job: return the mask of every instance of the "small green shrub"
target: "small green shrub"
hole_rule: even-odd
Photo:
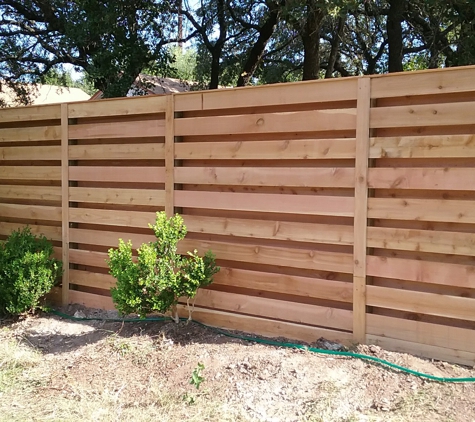
[[[126,243],[120,238],[118,249],[109,249],[109,262],[110,274],[117,279],[117,286],[111,289],[111,294],[117,310],[123,315],[135,313],[142,317],[154,312],[165,313],[175,307],[180,297],[193,298],[199,288],[211,284],[213,275],[220,270],[215,264],[214,256],[210,250],[203,257],[199,257],[196,250],[192,253],[188,251],[188,256],[183,256],[177,253],[177,243],[186,236],[187,230],[180,215],[176,215],[168,220],[164,212],[159,212],[154,225],[148,225],[154,231],[157,241],[142,245],[137,249],[138,259],[133,258],[131,241]]]
[[[36,236],[32,234],[30,228],[26,228],[12,232],[5,242],[0,244],[0,314],[18,315],[35,309],[44,295],[49,292],[62,272],[62,262],[51,257],[53,253],[53,245],[43,236]]]

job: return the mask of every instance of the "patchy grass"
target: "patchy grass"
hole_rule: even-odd
[[[6,336],[4,330],[0,345],[0,394],[4,395],[10,392],[23,391],[37,384],[36,380],[31,378],[32,369],[36,367],[41,360],[41,354],[31,347],[25,345],[8,335],[8,330]]]

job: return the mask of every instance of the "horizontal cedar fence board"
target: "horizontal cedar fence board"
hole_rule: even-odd
[[[165,112],[166,96],[148,96],[146,97],[120,99],[93,101],[73,103],[68,105],[68,110],[69,118],[103,117],[118,116],[124,116]]]
[[[318,187],[336,187],[349,188],[354,187],[354,169],[350,168],[283,168],[261,167],[257,168],[251,167],[234,168],[218,167],[179,167],[175,169],[175,183],[192,184],[233,185],[266,186]]]
[[[232,268],[221,267],[221,271],[214,276],[214,283],[221,285],[258,290],[290,295],[316,298],[342,302],[351,302],[353,293],[351,283],[339,282],[339,281],[287,275]]]
[[[367,305],[378,307],[425,314],[471,321],[475,321],[475,299],[430,293],[411,291],[368,285],[367,288]]]
[[[426,230],[402,229],[379,227],[368,227],[367,231],[368,247],[401,250],[449,254],[471,256],[475,256],[475,233],[464,233]]]
[[[211,249],[218,259],[243,262],[299,268],[346,273],[352,273],[352,255],[343,253],[318,251],[303,249],[294,249],[279,247],[260,246],[235,244],[222,242],[210,242],[185,239],[178,244],[178,249],[180,253],[184,254],[188,251],[198,250],[200,254],[204,254],[207,250]]]
[[[210,290],[204,290],[200,289],[197,294],[195,300],[195,304],[199,306],[228,311],[248,314],[261,317],[272,318],[311,325],[314,325],[343,330],[350,331],[352,327],[352,312],[347,310],[323,307],[299,303],[244,295]]]
[[[117,248],[119,243],[119,238],[123,239],[126,242],[130,240],[132,241],[134,249],[138,248],[142,243],[146,243],[156,241],[156,237],[153,235],[148,235],[129,233],[125,233],[83,229],[71,228],[70,231],[70,242],[74,243],[105,246],[110,247]]]
[[[61,227],[57,227],[40,225],[29,225],[30,230],[33,234],[38,235],[43,234],[47,239],[57,241],[61,241]],[[6,236],[10,235],[14,231],[22,229],[28,225],[26,224],[14,223],[0,222],[0,234]]]
[[[111,182],[160,183],[164,183],[165,179],[165,171],[164,167],[107,167],[85,166],[71,166],[69,169],[69,180],[75,181],[94,182]]]
[[[102,139],[151,137],[163,137],[165,133],[165,125],[164,120],[149,120],[145,121],[121,122],[82,124],[69,126],[69,139],[94,139],[98,138]]]
[[[396,189],[455,190],[475,190],[475,170],[472,168],[369,168],[368,183],[369,188]]]
[[[280,113],[271,113],[244,115],[194,118],[184,118],[175,120],[175,136],[219,135],[240,134],[294,132],[308,132],[334,130],[337,128],[340,130],[348,130],[355,129],[356,125],[356,109],[339,109],[335,110],[326,110]]]
[[[371,138],[370,154],[370,158],[458,158],[475,157],[475,135],[451,135],[449,136],[423,136],[391,137]]]
[[[154,223],[156,219],[156,213],[150,212],[122,211],[113,211],[101,209],[69,208],[69,221],[76,223],[82,223],[128,227],[147,228],[149,223]]]
[[[40,126],[42,127],[12,128],[0,129],[0,143],[5,142],[15,142],[38,141],[44,141],[61,140],[61,126]],[[0,113],[0,123],[3,115],[9,109],[2,109]]]
[[[263,86],[255,88],[245,88],[208,91],[197,93],[182,93],[175,95],[175,111],[182,111],[207,110],[221,109],[270,106],[337,101],[356,100],[357,78],[339,79],[337,84],[333,81],[314,81],[284,84],[278,84]]]
[[[61,104],[56,104],[54,105],[49,105],[35,106],[11,108],[5,108],[0,111],[0,123],[20,122],[25,121],[58,120],[61,118]]]
[[[69,302],[72,303],[82,305],[90,308],[108,310],[115,310],[114,304],[110,296],[106,296],[88,293],[75,290],[69,290]]]
[[[141,205],[159,206],[161,207],[165,206],[165,190],[147,189],[139,189],[93,188],[71,187],[69,189],[69,200],[73,202],[112,204]]]
[[[449,347],[458,350],[475,351],[475,331],[461,328],[434,324],[411,320],[408,320],[372,314],[368,314],[367,319],[367,327],[368,333],[379,336],[383,336],[442,347]]]
[[[73,145],[69,146],[69,159],[74,160],[111,160],[115,159],[124,160],[151,159],[164,159],[164,144],[158,143],[144,143],[140,144],[132,144],[128,145],[118,144],[90,145]]]
[[[56,221],[61,221],[61,207],[43,206],[31,205],[9,204],[4,204],[0,203],[0,217],[19,218],[35,220]]]
[[[475,361],[475,353],[447,348],[422,344],[418,342],[409,342],[407,341],[368,334],[367,339],[367,344],[375,344],[388,350],[399,352],[412,354],[418,356],[462,364],[462,365],[473,366]],[[451,346],[448,343],[447,346]]]
[[[9,180],[39,180],[48,181],[52,180],[56,181],[61,180],[61,167],[59,166],[0,166],[0,179]]]
[[[475,201],[434,199],[410,199],[388,198],[368,198],[368,218],[412,220],[443,222],[475,223]]]
[[[7,199],[19,199],[40,200],[57,201],[61,201],[61,187],[57,186],[34,186],[12,185],[0,185],[0,198]]]
[[[61,160],[61,146],[28,146],[26,147],[8,147],[0,148],[0,162],[4,160],[18,161],[35,160]]]
[[[233,142],[210,142],[188,143],[175,143],[175,159],[214,159],[257,160],[292,159],[296,160],[315,159],[350,159],[355,157],[355,139],[309,139],[277,141],[255,141]]]
[[[93,272],[70,269],[70,284],[73,284],[81,286],[97,288],[108,290],[111,288],[116,286],[116,279],[108,274],[97,273]]]
[[[248,219],[196,216],[187,215],[183,216],[188,232],[206,233],[226,235],[230,236],[285,240],[305,242],[324,243],[347,245],[353,245],[353,230],[352,226],[305,223]]]
[[[370,124],[371,128],[405,127],[424,126],[444,126],[467,125],[475,123],[475,102],[462,102],[460,103],[454,103],[427,105],[399,106],[393,107],[372,108],[370,111]]]
[[[274,338],[277,337],[282,337],[310,343],[315,342],[315,339],[323,337],[326,339],[348,345],[351,343],[351,334],[346,332],[328,329],[269,319],[236,314],[214,310],[204,309],[196,306],[192,314],[192,319],[207,325],[229,329],[250,332],[261,336]],[[178,305],[179,316],[187,318],[189,314],[186,306],[182,305]]]
[[[425,261],[414,259],[402,259],[389,257],[367,256],[367,274],[371,276],[422,282],[467,288],[475,288],[475,266],[470,266],[446,263]]]
[[[396,97],[437,94],[442,94],[470,91],[475,91],[475,84],[474,79],[475,67],[468,67],[464,68],[455,68],[440,70],[439,69],[419,72],[401,73],[379,77],[372,77],[371,94],[372,98]]]
[[[90,266],[101,268],[108,268],[107,259],[108,261],[109,257],[107,253],[93,251],[74,249],[70,249],[69,254],[69,260],[71,264]]]
[[[248,211],[323,215],[341,216],[352,217],[354,211],[353,207],[354,199],[349,197],[301,195],[262,194],[250,193],[207,192],[199,191],[175,191],[175,206],[182,207]]]

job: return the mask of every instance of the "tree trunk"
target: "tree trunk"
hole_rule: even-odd
[[[399,72],[403,71],[403,41],[402,28],[403,16],[406,4],[406,0],[390,0],[389,3],[390,6],[388,11],[387,22],[387,30],[389,51],[388,68],[389,72]]]
[[[331,45],[331,49],[328,61],[327,70],[326,68],[325,78],[331,78],[333,74],[335,65],[337,59],[339,47],[340,45],[344,27],[346,18],[346,16],[339,16],[337,26]]]
[[[220,64],[221,50],[215,50],[211,52],[212,56],[211,68],[211,72],[209,88],[210,90],[214,89],[218,89],[219,84]]]
[[[256,70],[261,60],[268,42],[275,30],[275,28],[280,19],[281,5],[274,4],[267,19],[260,29],[259,32],[259,36],[256,42],[251,49],[247,60],[244,65],[237,82],[237,86],[244,86],[248,84],[252,76]]]
[[[302,36],[301,35],[304,49],[303,80],[311,80],[318,79],[320,68],[320,34],[322,22],[324,17],[324,13],[318,6],[316,0],[307,0],[306,4],[307,4],[306,10],[307,16]]]

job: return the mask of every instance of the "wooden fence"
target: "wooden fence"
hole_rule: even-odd
[[[152,239],[147,225],[159,209],[183,214],[189,233],[180,249],[213,250],[222,269],[212,286],[198,294],[193,318],[208,324],[270,336],[280,336],[311,342],[321,337],[336,341],[377,343],[387,348],[473,365],[475,361],[475,67],[455,69],[178,94],[172,96],[133,98],[0,110],[0,236],[26,224],[52,239],[66,266],[61,293],[63,303],[79,303],[98,308],[112,308],[109,289],[115,284],[106,267],[107,249],[118,245],[118,238],[131,239],[135,246]]]

